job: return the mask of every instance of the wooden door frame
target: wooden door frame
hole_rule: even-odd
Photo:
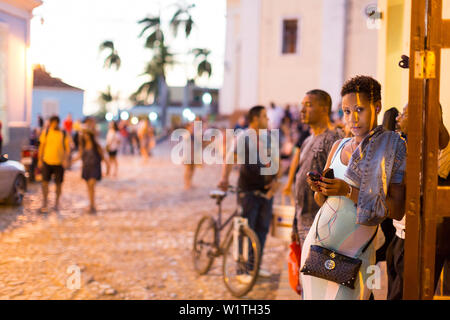
[[[442,0],[412,0],[411,14],[410,63],[409,88],[408,121],[408,150],[406,184],[406,226],[404,272],[404,299],[433,299],[434,293],[434,276],[436,241],[436,227],[438,219],[450,215],[450,208],[447,203],[450,198],[450,187],[437,187],[437,163],[439,148],[439,121],[437,115],[439,111],[439,100],[441,49],[450,47],[450,20],[442,20]],[[435,74],[426,79],[416,77],[417,68],[423,68],[418,64],[419,52],[434,52]]]

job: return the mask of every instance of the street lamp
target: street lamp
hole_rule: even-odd
[[[212,97],[210,93],[208,92],[207,92],[203,94],[202,99],[203,103],[206,105],[210,105],[212,101]]]
[[[156,121],[158,117],[158,114],[157,113],[153,111],[154,112],[150,112],[149,115],[149,119],[152,121]]]
[[[126,111],[122,111],[120,114],[120,119],[125,121],[129,119],[129,113]]]
[[[111,112],[107,112],[105,116],[106,121],[112,121],[113,119],[113,114]]]

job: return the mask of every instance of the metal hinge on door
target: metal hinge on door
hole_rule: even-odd
[[[414,74],[416,79],[434,79],[436,76],[435,68],[436,69],[435,63],[436,65],[435,55],[434,51],[425,50],[427,51],[415,51],[415,57]]]

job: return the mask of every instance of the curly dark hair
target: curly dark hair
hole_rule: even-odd
[[[364,76],[361,75],[354,77],[349,80],[345,82],[341,90],[341,97],[345,96],[346,94],[355,93],[363,93],[370,102],[377,102],[381,100],[381,86],[379,82],[373,78],[369,76]]]

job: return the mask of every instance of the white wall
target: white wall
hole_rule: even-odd
[[[347,0],[323,0],[322,38],[320,73],[320,89],[327,91],[332,98],[333,105],[332,109],[337,110],[341,101],[340,92],[344,80],[345,42],[346,20],[346,6]]]
[[[378,30],[368,30],[364,8],[370,3],[376,3],[376,0],[254,0],[227,0],[227,37],[224,84],[221,93],[221,112],[227,114],[237,109],[248,109],[255,104],[267,105],[272,101],[282,106],[286,104],[299,104],[305,93],[310,90],[318,88],[326,90],[331,94],[335,109],[340,102],[340,90],[344,81],[353,76],[360,74],[376,76],[377,70],[377,50]],[[298,51],[294,54],[282,54],[282,20],[298,18]]]
[[[0,25],[1,23],[0,57],[2,60],[0,63],[0,108],[0,116],[3,121],[3,132],[5,139],[5,147],[16,157],[21,146],[22,142],[26,142],[31,114],[31,103],[32,75],[31,66],[28,55],[28,49],[30,41],[30,21],[33,8],[43,3],[39,0],[23,0],[19,1],[11,0],[0,0]]]
[[[5,141],[9,141],[9,136],[7,128],[8,117],[7,116],[7,77],[8,55],[8,38],[9,30],[8,25],[4,23],[0,23],[0,120],[2,123],[2,136]]]
[[[373,77],[377,77],[377,64],[378,30],[374,29],[369,29],[367,26],[367,19],[364,13],[366,6],[370,4],[376,4],[377,0],[348,0],[348,9],[346,36],[345,70],[344,75],[345,80],[346,80],[357,75],[368,75]]]
[[[299,104],[305,93],[309,90],[319,88],[321,83],[320,78],[322,19],[322,1],[298,0],[264,0],[262,8],[261,34],[260,78],[259,103],[267,105],[272,101],[281,106],[289,103]],[[294,54],[282,54],[282,20],[291,18],[298,18],[298,52]]]
[[[239,76],[240,72],[239,63],[240,56],[239,53],[241,40],[239,35],[240,15],[240,10],[239,1],[227,1],[226,39],[224,69],[224,78],[222,87],[220,91],[220,113],[228,115],[232,113],[237,108],[239,91]]]
[[[258,95],[260,82],[258,81],[261,75],[259,71],[260,55],[260,42],[261,0],[241,0],[241,15],[240,22],[241,26],[240,31],[240,62],[239,69],[240,73],[238,102],[237,109],[248,109],[259,102]]]

